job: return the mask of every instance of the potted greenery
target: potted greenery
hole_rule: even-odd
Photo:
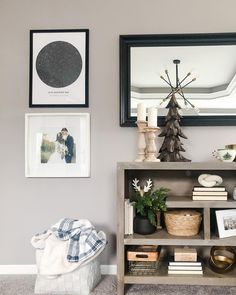
[[[152,192],[152,181],[150,178],[146,183],[148,184],[141,188],[139,184],[139,180],[135,178],[132,183],[134,190],[133,205],[136,210],[136,215],[134,219],[134,232],[145,235],[146,234],[150,234],[155,232],[157,224],[157,212],[165,211],[167,210],[166,201],[166,196],[169,189],[162,187]]]

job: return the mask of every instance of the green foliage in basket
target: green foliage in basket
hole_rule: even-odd
[[[162,187],[154,191],[150,191],[152,190],[152,181],[150,178],[147,182],[147,186],[146,184],[141,190],[141,188],[138,184],[139,180],[135,178],[132,183],[134,189],[134,193],[133,200],[134,200],[133,205],[136,210],[137,213],[142,215],[143,216],[147,217],[152,225],[156,226],[156,213],[159,211],[165,211],[167,210],[166,199],[167,194],[169,190],[168,188],[164,188]]]

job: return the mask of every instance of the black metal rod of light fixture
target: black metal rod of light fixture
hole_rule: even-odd
[[[183,98],[184,102],[184,103],[187,107],[187,99],[185,97],[183,92],[181,88],[180,87],[180,92],[177,93]]]
[[[181,85],[186,79],[188,77],[192,74],[190,72],[188,73],[187,74],[178,84],[178,87],[181,87]]]
[[[166,82],[171,88],[172,90],[173,88],[173,86],[162,76],[159,77]]]
[[[184,102],[187,102],[192,108],[196,108],[195,107],[184,95],[182,88],[181,87],[181,92],[178,92],[180,96],[184,99]],[[186,106],[186,103],[185,104]]]
[[[170,96],[176,94],[174,93],[178,93],[184,100],[186,102],[192,107],[195,108],[195,107],[184,95],[182,88],[179,88],[175,90],[170,92],[167,96],[168,97],[164,98],[161,102],[160,105],[167,100]]]
[[[181,87],[182,89],[186,87],[188,85],[196,80],[196,78],[193,78],[192,80],[187,83],[183,86]]]
[[[180,64],[180,60],[176,59],[174,60],[173,61],[173,62],[176,66],[176,88],[178,88],[179,81],[178,72],[178,64]]]
[[[193,108],[195,108],[195,106],[186,98],[185,97],[185,102],[186,100],[188,104]]]
[[[173,90],[173,88],[169,75],[168,70],[165,70],[165,72],[169,82],[169,84],[172,90]]]
[[[166,96],[168,97],[163,98],[161,102],[160,101],[160,105],[162,105],[162,103],[166,101],[171,95],[173,92],[172,91]]]

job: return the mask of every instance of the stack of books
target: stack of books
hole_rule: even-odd
[[[168,274],[188,275],[201,275],[203,274],[202,263],[199,261],[194,262],[190,261],[189,262],[185,261],[170,261],[168,267]]]
[[[196,186],[193,189],[193,193],[192,198],[193,200],[216,201],[226,201],[228,197],[228,193],[223,186],[211,187],[204,187]]]
[[[133,234],[133,227],[134,211],[135,213],[134,208],[132,204],[129,199],[125,199],[125,235],[128,235]]]

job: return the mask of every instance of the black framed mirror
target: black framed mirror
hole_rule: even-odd
[[[163,126],[165,115],[167,111],[166,106],[167,103],[163,103],[163,99],[167,96],[170,89],[159,76],[164,75],[167,70],[170,80],[174,82],[176,78],[176,69],[173,60],[180,60],[178,71],[180,81],[189,73],[191,73],[187,79],[195,80],[184,88],[184,93],[194,108],[185,105],[183,100],[179,97],[179,102],[181,106],[181,113],[183,117],[181,120],[181,126],[225,126],[236,125],[236,33],[209,33],[207,34],[174,34],[152,35],[120,35],[120,126],[125,127],[131,127],[136,126],[137,112],[137,104],[144,101],[147,106],[156,106],[158,109],[158,126]]]

